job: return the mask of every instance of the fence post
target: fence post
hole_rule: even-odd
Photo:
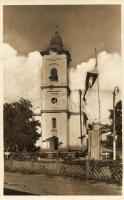
[[[34,172],[34,160],[35,162],[34,156],[31,160],[31,172]]]
[[[60,164],[58,159],[56,163],[57,168],[56,171],[57,175],[59,175],[59,170],[60,172],[59,166]]]
[[[90,174],[90,162],[88,158],[86,160],[86,179],[89,180]]]
[[[13,158],[14,157],[10,156],[10,171],[14,171],[13,164]]]

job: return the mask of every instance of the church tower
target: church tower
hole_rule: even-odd
[[[47,50],[40,52],[43,57],[43,62],[42,73],[41,84],[42,106],[41,110],[42,116],[42,149],[49,151],[55,151],[59,149],[64,150],[68,150],[69,146],[69,137],[68,118],[69,120],[68,101],[69,90],[68,81],[68,69],[69,63],[71,60],[71,56],[68,50],[63,49],[63,42],[58,32],[55,32],[50,42],[49,48]]]

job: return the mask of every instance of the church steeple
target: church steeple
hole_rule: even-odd
[[[40,53],[42,56],[47,55],[49,55],[52,49],[53,52],[55,52],[60,55],[63,54],[65,54],[67,57],[67,65],[69,65],[69,63],[71,60],[71,55],[69,51],[63,48],[63,42],[61,37],[58,32],[58,25],[56,25],[56,30],[50,41],[50,44],[46,50],[40,52]]]
[[[61,37],[58,32],[58,30],[56,30],[51,39],[48,48],[44,51],[40,52],[43,57],[42,73],[41,88],[41,92],[43,97],[42,100],[42,106],[41,110],[42,114],[42,122],[43,120],[42,127],[42,149],[49,151],[57,151],[60,149],[64,149],[62,150],[67,151],[69,147],[69,130],[68,121],[69,117],[68,104],[69,86],[68,81],[68,69],[69,63],[71,60],[71,55],[67,49],[66,51],[63,47],[63,42]],[[60,148],[60,143],[62,144]]]

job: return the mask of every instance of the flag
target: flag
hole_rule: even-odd
[[[88,90],[91,89],[95,82],[98,76],[98,72],[96,67],[95,69],[89,72],[87,72],[86,80],[85,85],[85,90],[83,98],[84,101],[86,102],[86,101],[85,97]]]

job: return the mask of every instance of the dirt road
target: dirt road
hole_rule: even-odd
[[[92,183],[78,178],[78,179],[68,177],[50,176],[45,175],[41,174],[32,174],[32,175],[16,173],[5,173],[4,184],[4,188],[12,189],[14,190],[26,192],[34,194],[47,195],[121,195],[121,186],[115,185],[117,184],[96,183]]]

